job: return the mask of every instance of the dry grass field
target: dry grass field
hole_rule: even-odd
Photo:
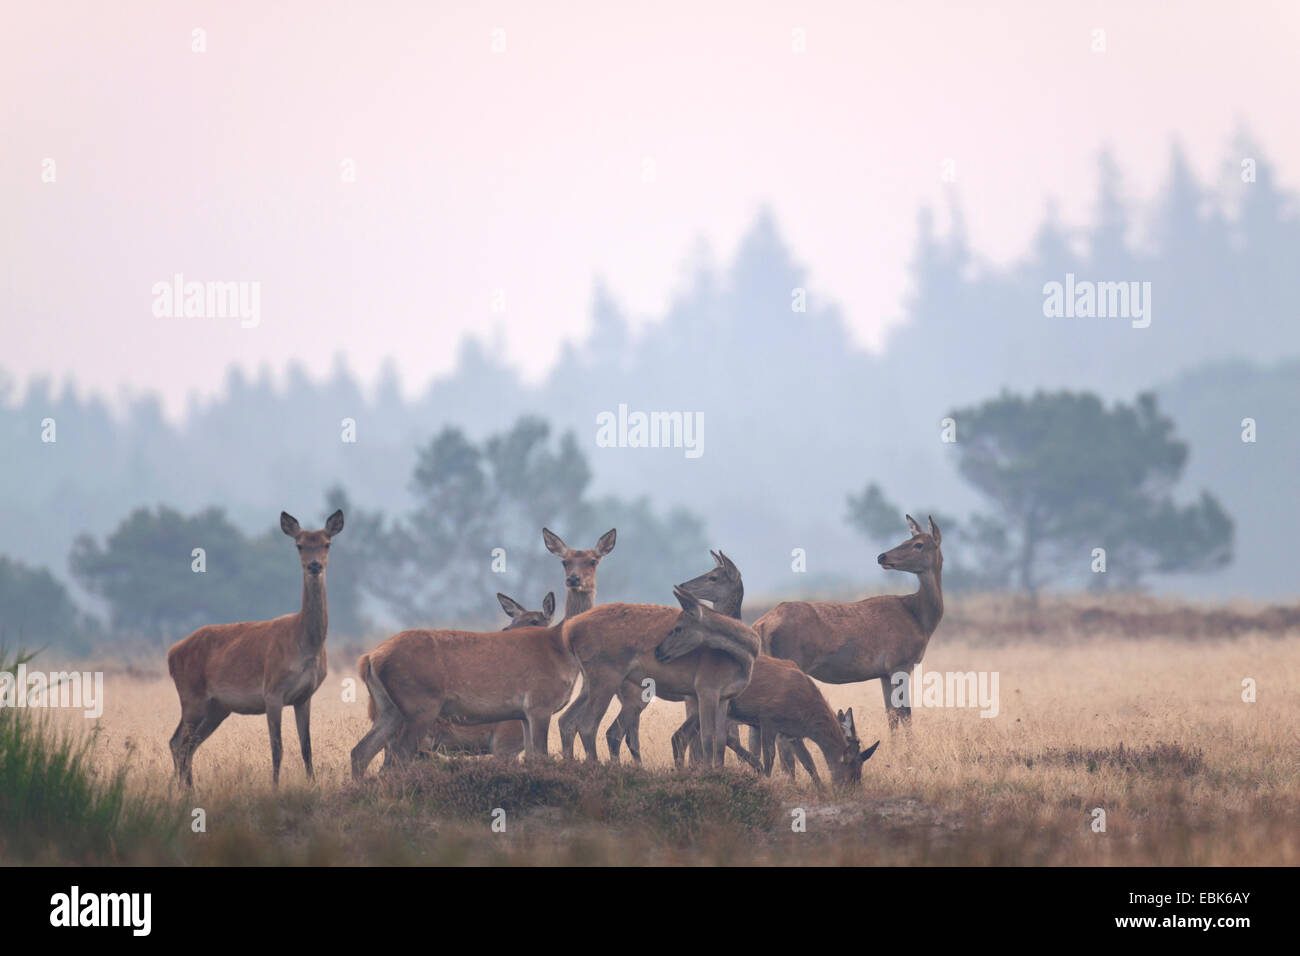
[[[101,775],[124,766],[131,791],[166,799],[180,821],[174,832],[114,847],[108,857],[125,862],[296,864],[437,863],[645,864],[649,863],[1294,865],[1300,863],[1300,627],[1252,609],[1155,608],[1142,602],[1125,610],[1127,625],[1090,615],[1083,600],[1042,607],[1029,627],[997,601],[957,605],[935,636],[921,666],[927,671],[997,672],[1000,712],[984,719],[975,708],[914,708],[911,731],[888,732],[878,684],[823,687],[833,707],[853,706],[864,745],[883,739],[856,792],[818,793],[801,770],[797,781],[760,781],[742,767],[720,772],[673,772],[668,740],[683,715],[683,705],[653,702],[642,719],[643,773],[624,767],[584,768],[552,760],[538,767],[469,759],[428,761],[409,771],[377,781],[378,759],[360,787],[349,779],[349,751],[368,727],[365,690],[345,703],[342,680],[354,675],[350,649],[332,648],[329,678],[314,699],[315,784],[306,781],[290,714],[285,721],[285,758],[280,792],[272,791],[265,718],[232,716],[196,754],[194,794],[175,792],[168,741],[178,717],[178,700],[162,662],[104,663],[106,700],[93,758]],[[1241,628],[1219,619],[1225,634],[1160,632],[1184,611],[1197,621],[1215,613],[1241,616]],[[205,811],[206,832],[192,832],[192,809]],[[1256,702],[1241,699],[1246,678],[1256,681]],[[505,810],[505,832],[494,832],[492,811]],[[1105,832],[1094,831],[1094,808],[1105,810]],[[1097,634],[1098,621],[1124,632]]]

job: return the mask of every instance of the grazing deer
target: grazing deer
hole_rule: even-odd
[[[435,723],[427,745],[432,749],[442,748],[447,753],[473,756],[490,755],[503,759],[513,759],[525,749],[525,726],[522,721],[514,720],[477,725],[464,725],[456,724],[441,716]],[[499,592],[497,598],[502,608],[511,620],[503,630],[534,626],[549,627],[556,605],[554,592],[548,592],[543,601],[541,611],[528,611],[516,601]]]
[[[791,662],[760,655],[755,661],[751,681],[747,688],[731,700],[728,715],[731,721],[748,725],[761,733],[762,772],[770,777],[777,735],[785,738],[819,790],[823,786],[811,755],[801,740],[806,736],[821,748],[835,786],[860,784],[862,765],[877,751],[880,741],[861,752],[851,709],[833,713],[815,683]],[[672,736],[674,761],[680,766],[687,744],[699,731],[698,717],[692,715]],[[737,736],[734,744],[729,738],[728,745],[742,753]]]
[[[910,572],[919,576],[919,589],[912,594],[874,596],[855,603],[810,602],[783,602],[759,619],[753,627],[762,637],[764,653],[795,662],[804,672],[822,682],[838,684],[880,679],[890,728],[910,724],[910,706],[895,706],[891,698],[893,675],[906,675],[909,683],[913,669],[921,659],[943,613],[941,532],[931,517],[927,534],[909,514],[906,519],[912,535],[908,540],[877,557],[881,568]]]
[[[168,652],[168,669],[177,689],[182,709],[181,719],[170,742],[177,777],[192,787],[192,760],[195,751],[230,714],[266,714],[270,738],[273,783],[277,786],[282,756],[281,719],[284,706],[294,706],[302,756],[308,778],[313,777],[310,731],[311,698],[327,674],[325,643],[328,623],[325,576],[331,539],[343,530],[344,514],[340,509],[331,514],[323,530],[303,531],[295,518],[282,511],[280,521],[283,532],[295,540],[303,573],[302,610],[267,621],[203,626],[174,645]]]
[[[760,639],[747,625],[707,608],[686,591],[673,588],[682,611],[656,605],[622,604],[601,605],[564,623],[565,636],[583,671],[584,693],[562,716],[560,724],[565,757],[572,757],[572,732],[580,735],[589,761],[596,761],[595,737],[599,722],[612,697],[626,681],[639,686],[646,677],[654,681],[657,695],[671,699],[693,696],[699,700],[701,731],[707,764],[721,764],[726,746],[725,703],[747,686]]]
[[[395,635],[358,661],[358,671],[370,694],[369,712],[374,725],[351,752],[353,779],[360,779],[378,751],[387,747],[398,761],[411,757],[440,716],[458,723],[474,725],[524,719],[527,725],[524,740],[526,758],[546,753],[551,716],[568,702],[580,670],[564,632],[566,621],[594,601],[597,563],[614,548],[616,533],[613,528],[600,538],[595,549],[574,551],[547,529],[542,529],[546,547],[561,557],[566,573],[566,620],[547,628],[532,626],[487,633],[447,630],[408,630]]]

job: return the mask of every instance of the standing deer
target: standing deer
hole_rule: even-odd
[[[746,687],[760,645],[758,637],[747,625],[707,608],[687,592],[673,588],[682,611],[655,605],[605,604],[569,620],[564,625],[566,640],[581,665],[585,691],[559,719],[564,756],[571,758],[574,732],[581,736],[588,761],[596,761],[595,738],[599,723],[612,697],[626,681],[638,686],[646,678],[654,680],[657,696],[680,699],[691,695],[699,700],[701,730],[706,764],[721,764],[726,746],[725,703]]]
[[[525,749],[525,726],[522,721],[514,720],[478,725],[459,725],[441,716],[435,723],[427,745],[432,749],[442,748],[445,752],[474,756],[490,754],[501,759],[513,759]],[[555,592],[547,592],[540,611],[529,611],[513,599],[501,593],[496,594],[502,608],[511,620],[503,630],[511,630],[529,626],[549,627],[555,608]]]
[[[880,567],[917,574],[920,588],[912,594],[875,596],[855,603],[811,602],[783,602],[759,619],[753,626],[762,638],[765,654],[794,661],[807,675],[827,683],[841,684],[880,679],[890,730],[910,723],[910,707],[904,703],[896,706],[891,698],[893,676],[906,675],[908,683],[943,615],[941,532],[931,516],[927,534],[909,514],[905,518],[912,535],[907,541],[877,556]]]
[[[487,633],[452,630],[408,630],[395,635],[358,661],[358,672],[370,693],[369,712],[374,725],[351,752],[353,779],[360,779],[376,754],[387,746],[398,761],[412,757],[439,717],[446,716],[456,723],[477,724],[524,720],[527,725],[524,741],[526,758],[546,753],[551,716],[568,702],[580,670],[563,629],[569,618],[594,602],[597,563],[614,548],[616,533],[613,528],[600,538],[594,550],[571,550],[548,529],[542,529],[547,548],[562,558],[566,574],[566,620],[547,628],[532,626]]]
[[[699,599],[709,601],[718,613],[740,620],[743,597],[743,582],[738,568],[724,553],[711,551],[715,567],[680,585],[682,589]],[[629,752],[635,763],[640,764],[639,723],[641,713],[648,704],[637,684],[625,680],[617,693],[621,705],[619,713],[605,733],[611,760],[618,760],[621,741],[626,740]],[[739,740],[728,727],[728,744],[739,757],[759,769],[757,757],[739,746]],[[697,714],[698,704],[693,696],[668,696],[656,686],[656,697],[671,701],[685,701],[688,717]],[[703,758],[700,737],[696,733],[688,743],[692,763]]]
[[[182,716],[170,742],[177,778],[192,786],[192,760],[195,751],[230,714],[266,714],[270,738],[273,783],[277,786],[282,756],[281,718],[284,706],[294,707],[302,756],[308,778],[313,777],[310,731],[311,698],[327,674],[325,643],[328,623],[325,576],[331,539],[344,529],[343,511],[337,510],[329,517],[323,530],[303,531],[295,518],[282,511],[280,518],[281,530],[295,540],[303,573],[302,610],[267,621],[203,626],[174,645],[168,652],[168,668],[180,698]]]

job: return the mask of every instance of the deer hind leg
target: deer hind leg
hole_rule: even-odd
[[[199,745],[211,735],[231,712],[213,699],[209,701],[188,715],[183,713],[182,718],[171,741],[171,746],[178,779],[183,778],[187,787],[192,787],[192,764],[193,756]]]
[[[900,686],[896,686],[892,676],[881,678],[881,687],[890,731],[896,731],[901,724],[905,729],[910,729],[911,713],[909,696],[912,679],[912,668],[908,667],[905,671],[896,672],[907,676]]]
[[[600,720],[604,715],[618,687],[618,683],[595,677],[582,709],[578,716],[577,731],[586,752],[585,759],[589,762],[596,762],[598,758],[596,747],[596,738]],[[583,681],[594,676],[587,673]]]
[[[698,741],[700,737],[700,724],[698,713],[688,713],[687,719],[672,736],[671,742],[674,764],[679,769],[683,768],[685,762],[684,760],[688,746],[693,742],[698,748]]]
[[[192,753],[191,742],[196,728],[201,720],[199,715],[187,714],[184,710],[170,742],[170,747],[173,757],[176,780],[183,780],[186,786],[192,786],[192,775],[189,770],[189,759]]]
[[[361,780],[366,769],[380,750],[385,749],[404,727],[404,719],[400,711],[394,706],[386,707],[380,706],[375,720],[370,730],[351,751],[352,776],[354,780]],[[385,759],[386,768],[390,761],[392,750]]]
[[[619,744],[625,738],[629,753],[635,763],[639,765],[641,761],[639,741],[639,718],[646,704],[642,699],[639,686],[626,680],[619,688],[620,712],[605,734],[609,748],[611,761],[617,762],[619,758]]]
[[[779,734],[776,738],[776,746],[780,761],[781,769],[791,780],[795,780],[795,770],[794,749],[789,739]]]
[[[573,759],[574,755],[573,748],[574,738],[577,733],[579,718],[586,705],[589,695],[589,678],[584,670],[582,677],[582,687],[577,697],[561,715],[558,721],[561,739],[561,752],[565,759]]]
[[[311,697],[309,696],[304,700],[294,706],[296,725],[300,744],[300,748],[307,778],[314,779],[310,731]]]
[[[704,753],[702,745],[702,734],[696,731],[687,742],[689,762],[692,766],[704,763]],[[685,704],[688,717],[693,716],[697,717],[697,726],[699,725],[698,716],[699,704],[697,698],[687,696]]]
[[[763,766],[762,772],[765,776],[770,777],[774,761],[776,748],[776,735],[769,727],[761,726],[759,732]]]

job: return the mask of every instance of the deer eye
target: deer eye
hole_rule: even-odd
[[[716,581],[716,575],[710,575],[708,579],[710,581]]]
[[[299,545],[297,545],[297,550],[301,552],[303,550],[303,546]]]
[[[919,542],[917,542],[914,546],[915,549],[922,549],[923,547],[923,543]]]

